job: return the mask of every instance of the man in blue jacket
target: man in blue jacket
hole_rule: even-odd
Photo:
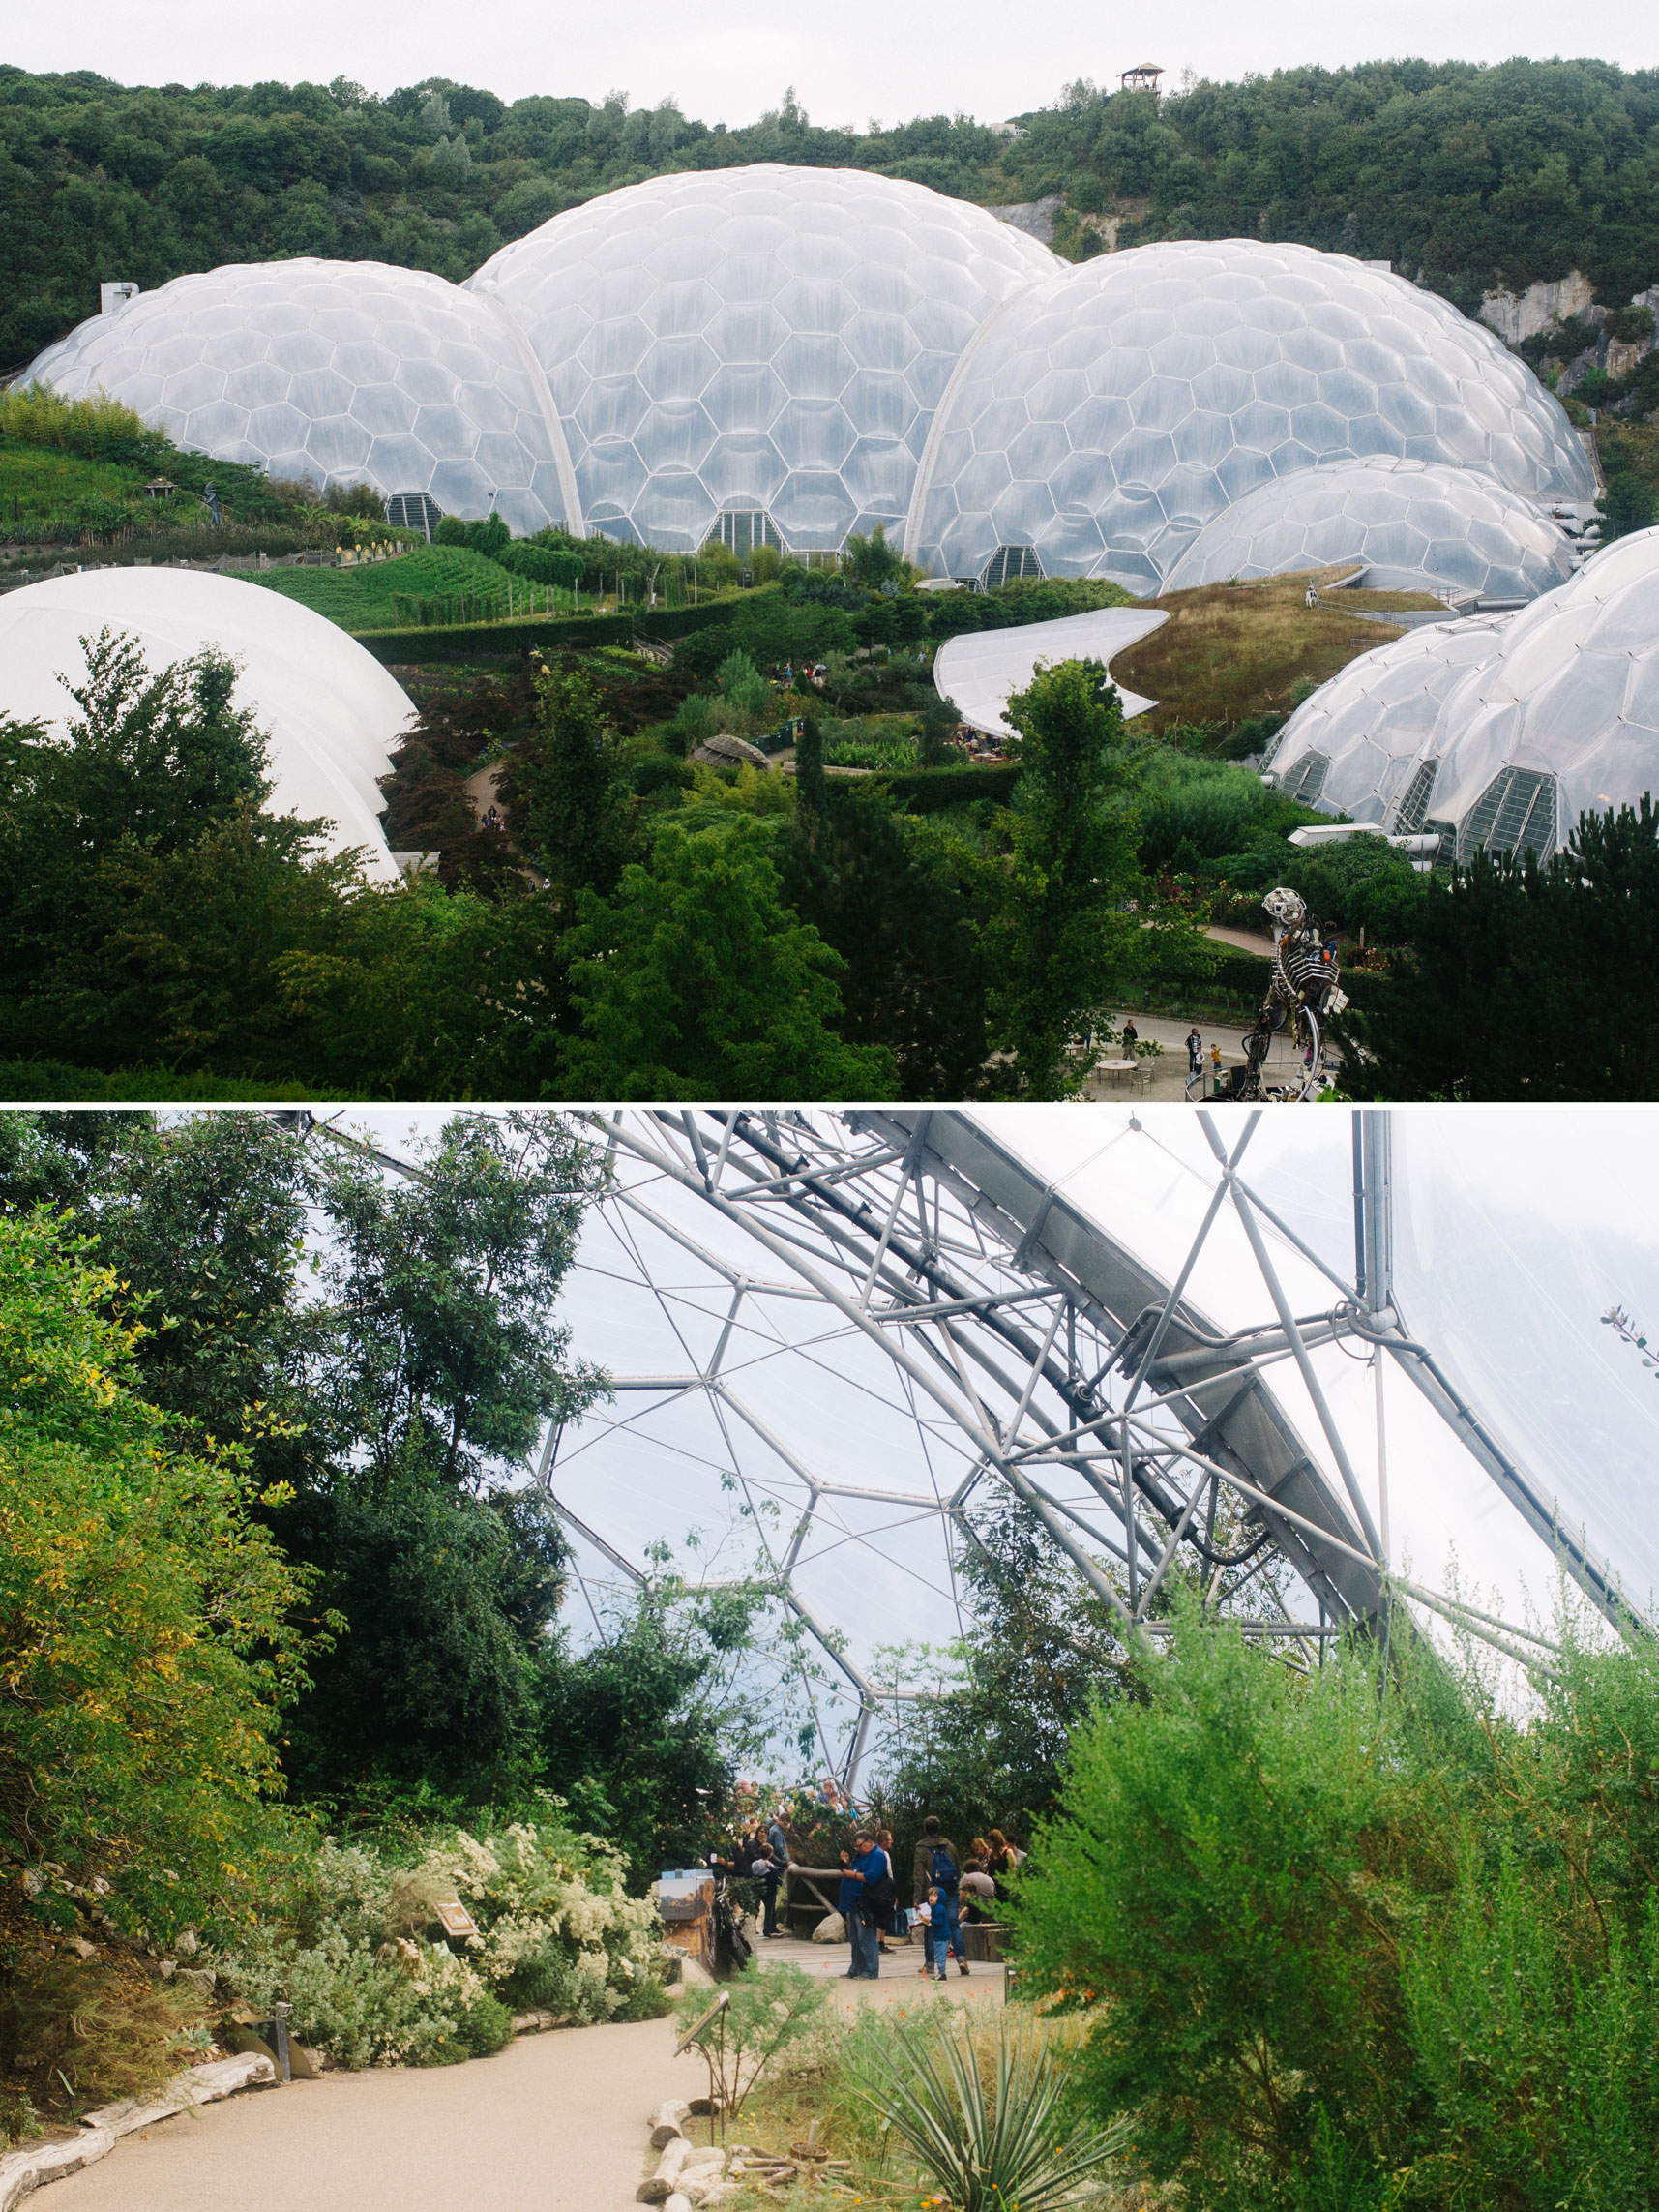
[[[893,1876],[887,1855],[867,1832],[855,1836],[853,1855],[841,1854],[843,1869],[838,1904],[849,1935],[852,1962],[846,1978],[879,1978],[878,1914],[892,1902]]]

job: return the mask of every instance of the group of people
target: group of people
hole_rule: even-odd
[[[778,1891],[790,1858],[782,1807],[775,1808],[768,1820],[756,1814],[747,1819],[729,1852],[710,1851],[707,1864],[717,1878],[724,1876],[756,1884],[761,1915],[761,1935],[771,1939],[779,1934],[776,1916]]]
[[[965,1861],[943,1832],[937,1816],[929,1815],[914,1845],[911,1875],[914,1903],[907,1913],[899,1905],[890,1830],[863,1831],[855,1838],[853,1851],[841,1853],[843,1876],[838,1903],[851,1942],[852,1959],[847,1978],[877,1978],[880,1954],[892,1950],[887,1936],[904,1937],[912,1926],[922,1929],[924,1958],[919,1976],[944,1981],[953,1955],[961,1975],[969,1975],[962,1923],[991,1920],[1000,1879],[1005,1881],[1023,1856],[995,1827],[988,1838],[973,1838]]]
[[[841,1878],[837,1902],[852,1951],[847,1979],[877,1978],[880,1957],[918,1927],[923,1933],[924,1962],[917,1973],[943,1981],[953,1955],[960,1974],[969,1973],[962,1924],[992,1920],[1000,1886],[1024,1856],[997,1827],[971,1841],[965,1858],[943,1833],[937,1816],[929,1815],[914,1847],[911,1870],[912,1905],[901,1904],[890,1829],[866,1822],[856,1829],[850,1848],[839,1852]],[[791,1859],[784,1808],[778,1805],[769,1815],[751,1813],[734,1841],[708,1853],[708,1867],[717,1879],[753,1884],[764,1938],[779,1938],[778,1893]],[[840,1788],[831,1783],[836,1802],[819,1793],[831,1811],[849,1809]]]

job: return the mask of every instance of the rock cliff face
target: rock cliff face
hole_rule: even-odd
[[[1578,314],[1592,304],[1593,284],[1576,268],[1559,280],[1535,283],[1519,294],[1498,290],[1484,296],[1479,317],[1510,345],[1517,345],[1558,320]]]

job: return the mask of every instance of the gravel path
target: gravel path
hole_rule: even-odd
[[[568,2029],[520,2039],[495,2057],[442,2069],[330,2074],[318,2080],[242,2095],[126,2138],[100,2164],[56,2185],[39,2201],[51,2212],[223,2212],[243,2204],[262,2212],[624,2212],[639,2181],[649,2109],[665,2097],[706,2094],[706,2069],[696,2056],[674,2059],[672,2020]]]

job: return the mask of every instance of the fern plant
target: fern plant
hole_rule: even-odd
[[[1106,2195],[1104,2167],[1127,2146],[1132,2123],[1124,2119],[1106,2131],[1079,2130],[1065,2115],[1062,2061],[1043,2029],[998,2014],[995,2028],[992,2093],[988,2098],[970,2027],[934,2015],[922,2024],[904,2024],[891,2034],[855,2038],[846,2062],[854,2090],[910,2148],[923,2168],[959,2212],[1049,2212]]]

